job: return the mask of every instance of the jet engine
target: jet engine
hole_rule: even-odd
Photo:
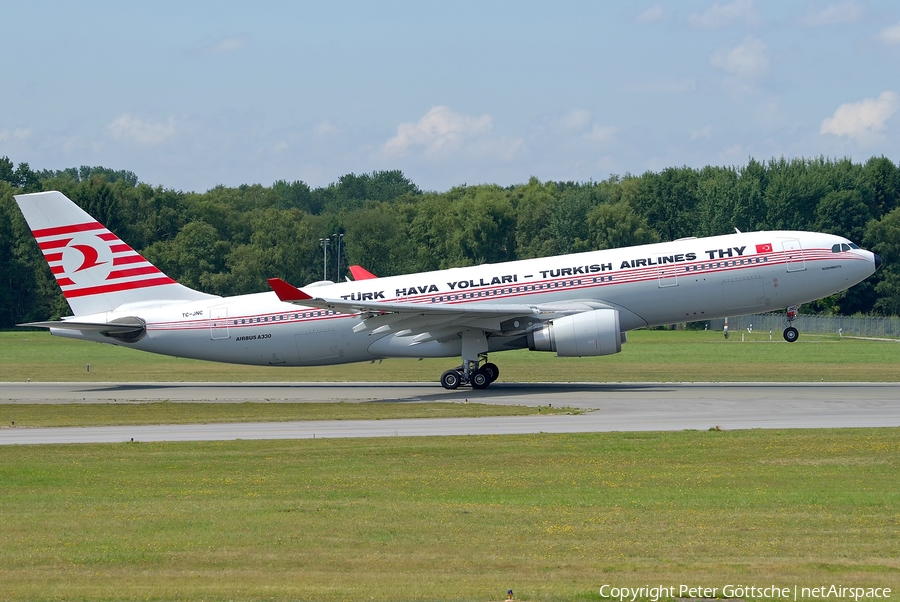
[[[614,354],[620,352],[624,334],[620,332],[619,313],[614,309],[608,308],[584,312],[552,320],[545,324],[542,329],[531,332],[527,336],[529,349],[535,351],[555,351],[559,357],[596,356]]]

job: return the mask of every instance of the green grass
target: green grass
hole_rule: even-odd
[[[502,382],[665,382],[803,381],[900,382],[900,346],[897,342],[844,339],[828,335],[803,335],[798,343],[786,344],[776,332],[770,342],[768,332],[735,333],[726,341],[720,332],[694,331],[631,331],[621,354],[591,358],[557,358],[555,354],[524,351],[494,353],[490,359],[500,366]],[[0,332],[0,381],[62,381],[85,382],[163,381],[214,381],[367,382],[400,381],[408,382],[435,381],[444,370],[459,363],[457,358],[414,360],[387,360],[383,362],[307,368],[280,368],[229,365],[147,354],[132,349],[52,337],[46,332]]]
[[[900,588],[900,431],[896,429],[843,429],[839,430],[636,433],[471,437],[35,446],[0,447],[0,600],[498,600],[511,588],[523,600],[593,600],[601,583],[635,587],[651,584],[845,585]]]
[[[580,413],[582,411],[563,407],[534,407],[472,403],[384,402],[370,403],[275,403],[257,402],[235,403],[195,403],[148,402],[144,403],[80,404],[0,404],[0,429],[9,427],[14,423],[16,427],[41,427],[174,424],[244,422],[272,422],[306,420],[376,420],[402,418],[432,418],[535,415],[540,414]]]

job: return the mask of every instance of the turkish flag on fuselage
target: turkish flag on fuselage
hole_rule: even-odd
[[[756,245],[756,252],[759,253],[767,253],[772,252],[772,245],[769,243],[765,244],[760,244]]]

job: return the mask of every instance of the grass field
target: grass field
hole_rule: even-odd
[[[562,407],[540,407],[471,403],[384,402],[374,403],[279,403],[254,402],[240,403],[189,403],[152,402],[146,403],[60,404],[0,404],[0,429],[11,427],[12,423],[18,428],[123,425],[222,423],[231,422],[272,422],[306,420],[376,420],[406,418],[433,418],[536,415],[541,414],[580,413],[580,410]]]
[[[720,332],[693,331],[633,331],[621,354],[592,358],[558,358],[552,353],[517,351],[492,354],[490,359],[499,365],[503,382],[630,382],[863,381],[900,382],[900,342],[874,341],[803,334],[797,343],[787,344],[776,331],[770,341],[768,331],[736,332],[726,341]],[[0,381],[63,381],[86,382],[159,381],[212,381],[367,382],[400,381],[409,382],[436,381],[444,370],[457,364],[459,359],[387,360],[382,363],[366,363],[310,368],[285,368],[237,366],[154,355],[125,348],[52,337],[47,332],[0,332]]]
[[[0,600],[500,600],[512,588],[518,600],[596,600],[601,586],[746,585],[900,587],[900,429],[874,429],[651,433],[82,445],[0,446]],[[617,356],[578,359],[522,351],[491,355],[506,381],[900,381],[900,348],[897,343],[805,335],[793,346],[763,333],[734,333],[728,342],[717,332],[637,331]],[[43,332],[1,332],[0,381],[419,381],[436,379],[453,359],[289,369],[232,366],[157,356],[116,347],[54,338]],[[354,418],[360,404],[155,404],[0,406],[0,425],[18,415],[16,426],[233,420],[332,417]],[[474,415],[535,409],[453,404],[365,404],[365,417]]]
[[[388,439],[0,447],[0,600],[498,600],[511,588],[519,600],[593,600],[601,583],[634,587],[649,585],[829,585],[900,588],[900,434],[897,429],[644,433]]]

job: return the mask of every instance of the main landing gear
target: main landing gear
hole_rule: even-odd
[[[440,380],[441,384],[445,389],[452,390],[456,389],[462,385],[470,385],[475,389],[485,389],[499,377],[499,368],[494,363],[486,362],[479,367],[480,360],[487,359],[486,355],[482,355],[479,360],[473,361],[466,361],[460,366],[454,369],[448,370],[443,373]]]
[[[787,308],[785,321],[787,325],[783,332],[783,337],[787,342],[792,343],[797,341],[799,337],[799,332],[796,328],[792,326],[793,321],[798,317],[798,306],[791,306]]]
[[[499,377],[499,368],[494,364],[487,361],[487,355],[488,347],[487,343],[488,333],[480,330],[466,329],[460,333],[461,340],[462,364],[456,368],[444,372],[439,380],[444,389],[453,390],[462,385],[470,385],[475,389],[485,389]]]

